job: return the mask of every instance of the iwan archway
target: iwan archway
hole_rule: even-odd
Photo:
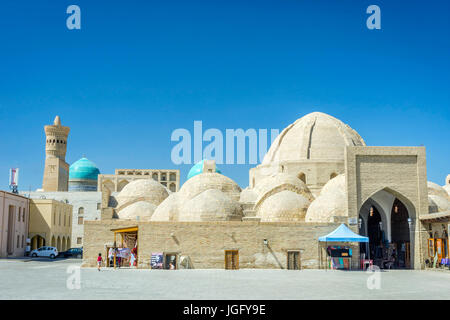
[[[355,146],[346,148],[345,170],[349,221],[353,221],[352,230],[373,238],[376,246],[395,247],[396,260],[393,267],[420,269],[424,267],[424,259],[421,246],[422,230],[418,217],[428,213],[428,204],[425,151],[425,147],[375,147]],[[380,249],[366,248],[360,248],[361,252]],[[379,264],[383,263],[382,258],[375,263]],[[374,261],[379,258],[371,257]]]
[[[360,246],[361,253],[375,262],[373,263],[381,268],[398,269],[408,269],[412,267],[414,263],[412,253],[415,245],[414,238],[413,218],[416,216],[414,207],[410,201],[401,195],[394,191],[387,188],[377,192],[364,202],[359,211],[359,230],[361,234],[369,237],[369,244]]]

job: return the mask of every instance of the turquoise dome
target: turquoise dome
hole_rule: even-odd
[[[193,166],[190,170],[187,176],[187,179],[189,179],[203,172],[203,165],[204,159]],[[220,173],[221,175],[221,171],[216,167],[216,173]]]
[[[90,180],[97,180],[98,176],[100,172],[96,165],[91,161],[84,157],[72,164],[69,169],[69,180],[71,179]]]

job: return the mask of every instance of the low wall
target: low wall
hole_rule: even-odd
[[[287,265],[287,250],[300,250],[301,268],[318,268],[319,261],[318,238],[333,231],[340,224],[326,223],[308,223],[304,222],[284,223],[268,223],[251,221],[237,222],[141,222],[113,219],[98,221],[85,221],[84,236],[84,250],[83,267],[95,267],[98,253],[106,254],[105,244],[112,244],[114,240],[114,234],[111,229],[134,226],[138,225],[138,254],[139,268],[150,268],[150,260],[152,252],[168,252],[190,257],[190,267],[196,269],[211,268],[224,269],[224,250],[239,250],[239,268],[260,268],[285,269]],[[353,268],[357,268],[359,263],[359,245],[353,245]],[[264,239],[268,240],[268,245],[264,245]]]

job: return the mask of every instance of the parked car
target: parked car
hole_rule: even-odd
[[[30,254],[31,257],[50,257],[48,258],[54,259],[58,254],[57,248],[54,247],[44,246],[37,249],[31,251]]]
[[[83,253],[83,249],[81,248],[71,248],[66,251],[62,252],[59,253],[59,257],[63,257],[67,258],[69,257],[78,258],[82,258]]]

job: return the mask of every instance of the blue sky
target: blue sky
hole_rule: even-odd
[[[172,131],[177,128],[193,129],[193,120],[202,120],[204,129],[251,128],[282,129],[303,115],[313,111],[321,111],[337,117],[358,131],[368,145],[393,146],[427,146],[428,179],[441,184],[449,172],[450,100],[450,1],[358,1],[354,0],[326,1],[103,1],[3,1],[0,6],[0,189],[7,189],[9,167],[21,168],[20,189],[27,190],[41,187],[45,155],[45,138],[43,126],[52,122],[56,114],[60,115],[63,125],[71,126],[66,161],[72,163],[85,155],[99,166],[102,173],[113,173],[115,168],[180,168],[184,182],[190,165],[173,165],[170,155],[174,142],[169,141]],[[248,185],[248,170],[254,165],[222,165],[221,171],[244,187]],[[66,9],[71,3],[81,7],[81,30],[67,30],[66,25]],[[374,3],[381,8],[381,30],[368,30],[366,8]]]

